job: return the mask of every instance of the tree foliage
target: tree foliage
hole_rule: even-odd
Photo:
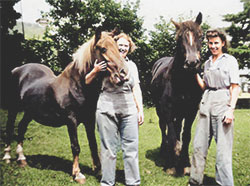
[[[229,48],[229,52],[234,56],[236,57],[240,65],[240,68],[246,67],[250,68],[249,58],[250,50],[250,32],[249,34],[250,26],[250,1],[248,0],[241,0],[242,3],[243,1],[243,11],[236,14],[228,14],[224,16],[224,20],[228,22],[232,22],[231,26],[226,29],[226,32],[232,37],[231,44],[231,48]]]
[[[160,58],[166,56],[173,56],[176,48],[175,33],[175,29],[171,22],[166,23],[168,22],[162,17],[160,17],[160,21],[154,25],[155,30],[154,31],[150,31],[150,38],[151,38],[149,42],[150,46],[155,50],[154,57],[153,55],[154,61],[155,61]]]
[[[0,3],[1,21],[0,34],[1,43],[0,41],[1,47],[0,45],[1,53],[1,63],[0,88],[1,86],[0,92],[1,96],[0,105],[1,108],[6,108],[8,100],[8,92],[11,91],[9,86],[11,70],[15,67],[21,65],[23,57],[23,48],[21,44],[22,43],[24,39],[23,34],[17,33],[17,31],[13,29],[16,24],[16,19],[20,18],[21,14],[16,12],[13,7],[19,0],[13,0],[11,1],[1,1]]]
[[[45,40],[53,41],[52,45],[55,51],[54,62],[58,61],[58,63],[62,66],[57,69],[62,69],[71,61],[71,57],[75,50],[92,36],[94,35],[96,29],[101,26],[103,30],[110,31],[116,27],[120,28],[124,32],[129,34],[133,38],[140,38],[143,33],[142,26],[143,20],[137,16],[137,11],[139,4],[138,2],[134,4],[128,1],[124,4],[118,3],[113,0],[85,0],[81,1],[77,0],[46,0],[50,5],[51,9],[47,14],[43,14],[49,19],[48,29],[45,36]]]
[[[137,50],[128,57],[133,60],[138,66],[143,94],[145,102],[150,102],[148,82],[150,82],[151,74],[150,62],[152,62],[152,47],[145,43],[147,39],[144,34],[145,30],[142,28],[143,20],[137,14],[139,7],[139,1],[132,3],[128,1],[120,3],[114,0],[85,0],[81,1],[77,0],[47,0],[51,7],[50,12],[43,15],[50,19],[47,31],[44,38],[49,41],[53,41],[52,46],[54,51],[54,57],[51,58],[52,61],[47,65],[53,68],[50,64],[57,64],[53,66],[58,68],[53,71],[61,71],[71,60],[71,56],[78,47],[94,35],[95,31],[98,27],[102,27],[103,30],[110,31],[117,27],[122,31],[130,35],[137,46]]]
[[[1,2],[1,71],[1,95],[7,95],[7,84],[11,69],[23,63],[41,63],[47,65],[57,74],[61,72],[72,60],[72,55],[77,48],[92,37],[98,27],[102,27],[103,30],[110,31],[116,27],[120,28],[120,30],[130,35],[137,46],[137,50],[129,56],[137,65],[139,72],[144,101],[148,105],[152,105],[150,92],[151,70],[154,63],[160,58],[166,56],[174,56],[176,44],[175,37],[175,29],[173,24],[161,17],[159,22],[154,25],[155,29],[150,31],[148,36],[144,34],[146,30],[142,26],[144,19],[138,16],[139,5],[140,1],[138,0],[134,3],[128,0],[122,2],[115,0],[45,0],[50,6],[49,12],[42,14],[44,18],[49,20],[46,31],[42,40],[32,39],[24,40],[23,35],[16,32],[13,28],[16,24],[16,20],[21,16],[13,8],[14,4],[21,0],[14,0],[12,1],[5,1]],[[236,14],[229,14],[225,15],[225,20],[233,24],[226,30],[232,38],[231,43],[230,53],[236,57],[240,63],[240,67],[249,66],[249,37],[249,14],[250,4],[248,0],[241,0],[244,4],[244,10]],[[204,62],[207,58],[207,46],[204,40],[200,59]],[[202,27],[204,34],[209,27],[207,23],[203,23]],[[182,17],[179,21],[188,20]]]

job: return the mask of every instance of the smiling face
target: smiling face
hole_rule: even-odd
[[[117,40],[117,43],[121,57],[125,58],[126,57],[128,53],[130,48],[130,44],[128,40],[127,40],[123,37],[121,37],[121,38]]]
[[[218,57],[223,54],[223,53],[222,49],[225,44],[226,43],[222,41],[220,37],[210,37],[208,40],[208,47],[211,52],[213,56]]]

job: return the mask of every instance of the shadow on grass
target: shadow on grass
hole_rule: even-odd
[[[204,175],[203,185],[206,186],[218,186],[220,185],[216,183],[215,178],[210,177],[206,175]]]
[[[159,167],[165,168],[165,165],[164,154],[161,153],[160,148],[155,148],[157,149],[147,150],[146,153],[145,157],[150,160],[156,163],[154,164]]]
[[[166,170],[165,165],[166,160],[164,160],[164,153],[161,153],[160,147],[158,147],[158,148],[146,151],[146,158],[156,163],[154,164],[159,167],[162,167],[164,171]],[[218,185],[213,177],[209,177],[206,175],[204,175],[204,180],[203,182],[204,186],[218,186]],[[173,176],[175,177],[179,177],[182,175],[175,175],[177,176]]]
[[[47,169],[57,171],[62,171],[70,175],[72,175],[72,167],[73,161],[67,160],[59,157],[46,155],[33,155],[29,156],[26,156],[28,165],[31,167],[43,170],[43,169]],[[98,180],[97,172],[94,172],[90,167],[84,166],[80,164],[80,168],[82,173],[85,174],[92,176],[95,176]]]
[[[30,156],[26,156],[28,165],[29,166],[33,168],[42,169],[40,170],[47,169],[57,171],[62,171],[70,175],[71,177],[72,171],[72,161],[61,158],[55,156],[43,155],[32,155]],[[96,171],[93,171],[91,168],[80,164],[80,168],[82,173],[86,175],[93,176],[100,182],[101,178],[101,173]],[[125,179],[124,170],[116,170],[116,181],[125,185]]]
[[[121,183],[125,185],[125,177],[124,170],[116,170],[116,182],[117,182]]]

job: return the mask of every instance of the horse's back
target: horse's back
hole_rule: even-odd
[[[13,97],[18,98],[18,101],[22,102],[25,98],[28,103],[32,95],[34,96],[43,95],[47,90],[47,89],[52,81],[54,80],[56,76],[54,74],[47,66],[39,64],[29,63],[31,64],[26,64],[16,68],[12,70],[12,84],[11,86],[17,91]]]
[[[54,78],[56,77],[50,68],[46,66],[41,64],[29,63],[16,68],[12,70],[12,75],[17,78],[20,80],[18,81],[24,81],[25,78],[26,82],[28,80],[29,82],[44,78]]]

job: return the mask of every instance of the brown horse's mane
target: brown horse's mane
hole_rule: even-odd
[[[84,75],[87,71],[87,68],[90,67],[93,61],[92,56],[93,51],[94,47],[95,40],[95,36],[93,36],[89,41],[80,46],[77,50],[73,55],[73,63],[75,63],[75,68],[78,69],[79,73],[80,74],[84,73]]]

